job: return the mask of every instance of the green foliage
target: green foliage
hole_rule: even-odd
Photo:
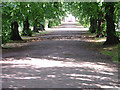
[[[8,41],[10,40],[11,32],[11,27],[10,27],[12,22],[15,20],[17,20],[17,23],[18,21],[20,28],[23,23],[23,20],[24,22],[27,16],[29,20],[30,27],[32,27],[36,24],[39,24],[41,22],[45,23],[45,19],[47,19],[49,21],[54,21],[54,23],[50,25],[52,26],[57,25],[60,23],[61,18],[65,16],[65,12],[63,8],[63,3],[59,2],[3,2],[2,5],[2,40],[4,44]],[[31,30],[26,30],[25,33],[26,35],[31,36],[33,34]],[[20,33],[22,32],[21,30]],[[35,21],[36,20],[38,21]]]
[[[95,18],[98,21],[98,20],[102,20],[102,22],[104,22],[101,26],[102,28],[101,33],[106,34],[102,31],[106,32],[106,28],[105,13],[106,15],[107,11],[105,11],[106,2],[102,3],[98,2],[79,2],[81,3],[75,2],[63,2],[65,3],[59,2],[3,2],[2,5],[2,33],[3,43],[6,43],[10,38],[11,27],[10,26],[13,21],[16,20],[18,21],[19,25],[23,24],[23,20],[24,22],[27,16],[29,19],[30,27],[34,27],[33,26],[38,24],[41,22],[45,23],[45,20],[48,20],[49,22],[49,27],[55,26],[60,24],[61,23],[61,19],[66,16],[66,13],[70,13],[74,16],[78,18],[80,20],[78,20],[80,24],[86,27],[89,26],[90,28],[90,30],[92,30],[91,25],[91,18]],[[114,19],[116,27],[117,27],[119,19],[120,13],[120,2],[119,2],[114,3],[115,9],[114,15]],[[25,33],[28,35],[32,35],[32,31],[30,30],[26,31]],[[99,32],[98,29],[98,23],[96,25],[96,32]],[[117,35],[119,35],[118,33]]]
[[[8,32],[2,31],[2,43],[4,44],[8,42],[10,38],[10,34]]]
[[[115,25],[115,29],[116,28],[118,27],[118,23],[120,18],[120,2],[112,2],[114,3],[106,2],[83,2],[77,3],[79,2],[73,3],[75,2],[70,2],[65,4],[66,6],[66,10],[67,10],[71,13],[73,13],[71,14],[79,19],[80,20],[78,20],[80,24],[86,27],[87,26],[89,26],[89,31],[92,33],[96,33],[97,35],[95,36],[99,37],[108,36],[108,34],[105,34],[109,32],[106,32],[107,28],[107,27],[111,28],[109,27],[113,26],[114,29],[114,26],[111,22],[111,26],[110,25],[108,26],[107,25],[105,16],[108,14],[110,14],[112,9],[110,11],[109,8],[110,10],[110,5],[111,3],[113,7],[114,6],[115,9],[113,14],[109,16],[111,16],[111,20],[113,16],[113,21]],[[119,33],[117,33],[117,36],[119,36]],[[113,35],[110,36],[113,38],[112,36],[115,36]],[[96,21],[97,19],[97,23]],[[114,32],[113,34],[115,34]],[[96,20],[93,20],[94,19]]]
[[[93,2],[84,2],[76,3],[78,2],[74,3],[70,2],[71,3],[66,3],[66,9],[69,10],[70,13],[72,13],[72,15],[78,18],[79,18],[79,23],[83,25],[84,26],[89,26],[90,24],[90,19],[91,17],[95,17],[96,18],[98,13],[99,5],[98,7],[99,3]]]
[[[116,34],[119,38],[120,36],[120,32],[118,31],[116,31]]]
[[[49,28],[55,26],[60,25],[58,24],[62,24],[61,23],[60,19],[54,19],[56,20],[49,21],[49,26],[48,24]]]

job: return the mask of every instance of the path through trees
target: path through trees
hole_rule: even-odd
[[[2,63],[2,69],[3,73],[2,76],[3,84],[3,88],[117,88],[118,86],[118,75],[117,64],[112,62],[110,57],[109,56],[105,56],[93,50],[88,50],[86,46],[87,45],[87,41],[84,37],[84,33],[88,32],[81,26],[79,26],[79,31],[78,29],[78,25],[75,24],[71,25],[73,24],[68,25],[64,24],[63,27],[61,24],[62,29],[60,28],[56,28],[53,33],[52,33],[48,35],[44,36],[44,38],[56,38],[52,40],[48,40],[37,42],[32,42],[28,44],[28,45],[21,48],[8,49],[6,52],[3,52],[3,59],[0,63]],[[78,30],[70,30],[65,27],[69,27],[68,26],[75,29],[76,28]],[[84,31],[80,31],[83,30],[84,29]]]

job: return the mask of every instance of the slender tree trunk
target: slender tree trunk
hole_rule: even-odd
[[[23,35],[31,36],[30,32],[29,29],[30,31],[29,27],[29,23],[28,16],[25,21],[23,23]]]
[[[101,24],[101,20],[98,16],[98,23],[97,36],[95,37],[100,37],[101,35],[101,29],[102,31]]]
[[[48,26],[48,28],[51,28],[51,21],[49,21]]]
[[[103,33],[103,26],[104,20],[102,18],[98,18],[98,24],[97,33],[96,37],[103,37],[104,36]]]
[[[35,19],[34,22],[33,30],[34,32],[38,32],[37,25],[37,19]]]
[[[26,23],[26,30],[29,30],[29,23],[28,18],[27,16]]]
[[[23,21],[23,28],[22,35],[27,35],[25,34],[26,26],[26,21]]]
[[[106,45],[111,45],[118,44],[120,42],[119,39],[115,34],[115,26],[113,17],[115,8],[114,7],[114,3],[108,3],[107,1],[105,8],[107,12],[106,13],[105,20],[106,18],[107,26],[107,31],[106,29],[107,34],[107,38],[105,43],[103,44]]]
[[[12,28],[11,35],[11,40],[22,40],[22,38],[20,37],[18,28],[19,26],[17,21],[14,21],[11,25],[11,30]]]
[[[38,32],[37,27],[35,24],[33,27],[33,31],[36,32]]]
[[[96,18],[92,18],[91,16],[90,21],[90,26],[89,30],[91,33],[95,33],[96,31],[97,23],[97,19]]]

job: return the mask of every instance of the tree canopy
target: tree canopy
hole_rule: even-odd
[[[107,39],[105,43],[103,44],[107,45],[111,45],[116,44],[120,42],[115,30],[118,26],[118,24],[120,17],[119,18],[120,14],[120,6],[119,2],[82,2],[78,3],[71,2],[66,4],[67,7],[67,11],[68,9],[71,14],[72,12],[72,16],[73,14],[74,16],[79,18],[79,23],[83,25],[84,26],[89,26],[89,30],[91,33],[95,33],[97,34],[96,37],[108,36],[107,37]]]
[[[37,27],[41,22],[45,27],[45,21],[48,20],[49,22],[48,27],[51,27],[60,24],[63,17],[64,18],[66,15],[66,13],[70,13],[74,16],[78,18],[79,23],[84,26],[89,26],[89,31],[92,33],[96,33],[96,37],[100,37],[107,36],[107,39],[105,44],[115,44],[119,43],[119,40],[115,30],[118,26],[118,24],[120,17],[120,2],[97,2],[3,2],[2,5],[2,43],[6,43],[7,41],[11,39],[11,31],[12,33],[11,27],[11,23],[12,23],[16,20],[22,30],[18,30],[20,31],[19,34],[22,35],[26,35],[31,36],[33,31],[35,32],[38,32]],[[33,27],[33,30],[31,28],[29,27]],[[112,43],[110,43],[111,41],[112,39]]]
[[[49,2],[3,2],[2,5],[2,29],[3,27],[2,32],[2,42],[5,43],[10,39],[11,35],[11,23],[15,21],[15,19],[22,28],[23,26],[24,34],[25,32],[27,33],[31,33],[31,30],[24,30],[24,26],[26,26],[22,24],[27,21],[29,23],[29,27],[32,26],[36,27],[36,26],[42,22],[42,24],[45,24],[45,20],[52,21],[57,21],[53,23],[60,23],[60,19],[65,16],[65,10],[64,12],[63,6],[61,2],[53,2],[55,3]],[[51,25],[53,25],[52,23]],[[28,27],[27,29],[29,29]],[[25,35],[27,35],[26,33]]]

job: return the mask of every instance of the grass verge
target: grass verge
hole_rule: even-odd
[[[119,60],[119,51],[118,53],[120,45],[119,43],[118,45],[110,46],[102,48],[102,50],[100,51],[102,54],[111,56],[113,61],[116,62],[120,61]]]
[[[89,35],[87,48],[89,49],[93,49],[92,50],[100,52],[101,54],[110,56],[112,58],[113,62],[119,62],[120,60],[120,44],[112,46],[104,46],[103,44],[106,40],[106,38],[105,37],[101,38],[97,38],[96,39],[95,34],[89,34],[89,33],[85,35],[88,36]]]
[[[101,53],[101,54],[110,56],[112,58],[113,62],[118,62],[120,59],[120,44],[112,46],[105,46],[104,47],[103,42],[94,42],[96,43],[91,43],[91,46],[90,47],[94,50],[96,50]]]

